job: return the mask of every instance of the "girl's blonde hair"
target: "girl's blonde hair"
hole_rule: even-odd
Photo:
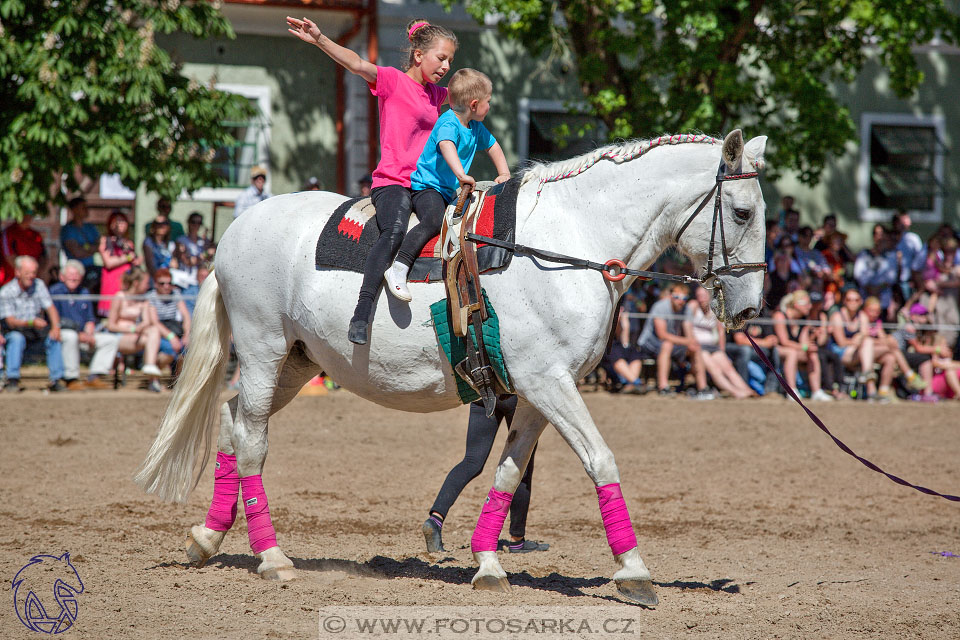
[[[459,45],[457,38],[453,32],[443,26],[431,24],[425,19],[419,18],[410,21],[407,25],[406,30],[409,46],[406,50],[406,61],[404,65],[405,71],[414,65],[414,55],[416,51],[427,52],[440,40],[445,39],[451,41],[456,51]]]
[[[148,277],[148,275],[146,271],[139,267],[132,267],[122,275],[122,285],[124,290],[129,289],[134,284]]]
[[[482,100],[492,94],[492,83],[488,76],[481,72],[470,68],[463,68],[454,73],[448,85],[448,97],[451,108],[458,113],[465,112],[473,100]]]
[[[798,301],[802,299],[810,299],[809,293],[803,289],[798,289],[790,293],[789,293],[782,298],[779,307],[781,312],[786,313],[787,309],[795,306]]]

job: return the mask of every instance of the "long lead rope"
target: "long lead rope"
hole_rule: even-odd
[[[804,404],[795,393],[792,388],[778,372],[757,344],[749,334],[744,333],[750,342],[757,354],[766,367],[775,375],[780,384],[792,399],[797,402],[815,424],[825,433],[829,436],[840,449],[854,458],[871,470],[882,474],[897,484],[912,488],[922,493],[943,498],[955,502],[960,502],[960,496],[944,494],[928,488],[911,483],[899,477],[885,471],[870,461],[857,454],[843,442],[831,433],[824,423],[808,408]]]

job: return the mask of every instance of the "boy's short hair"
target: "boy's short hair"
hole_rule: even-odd
[[[451,107],[454,111],[461,112],[467,109],[472,100],[481,100],[492,93],[492,83],[488,76],[477,70],[463,67],[454,73],[448,85],[448,97]]]

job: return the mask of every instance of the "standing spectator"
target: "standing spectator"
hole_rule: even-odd
[[[5,390],[10,391],[20,391],[20,370],[24,354],[28,345],[42,341],[46,354],[46,362],[49,373],[49,391],[58,392],[66,388],[63,383],[63,367],[60,337],[60,318],[44,282],[36,277],[40,266],[32,256],[22,255],[14,260],[16,278],[0,288],[0,317],[6,330],[6,363],[7,379]]]
[[[30,219],[26,217],[23,221],[13,220],[0,234],[0,254],[6,265],[3,271],[4,281],[0,282],[0,286],[12,280],[15,275],[15,258],[19,256],[31,256],[38,265],[38,274],[45,273],[47,257],[42,235],[30,226]]]
[[[827,261],[821,252],[809,247],[813,237],[813,229],[807,225],[799,229],[797,243],[794,252],[805,273],[809,274],[814,279],[829,281],[833,279],[833,274]]]
[[[150,234],[144,240],[142,245],[144,260],[144,265],[151,278],[155,280],[157,271],[161,269],[167,269],[177,266],[173,258],[174,245],[170,240],[170,223],[167,217],[157,217],[150,226]]]
[[[140,265],[140,259],[136,253],[134,244],[127,236],[129,229],[129,222],[125,214],[118,210],[114,210],[110,215],[107,222],[108,235],[101,237],[98,250],[103,264],[100,292],[101,296],[112,296],[121,290],[123,275],[133,267]],[[108,316],[111,306],[111,299],[103,298],[98,303],[98,316]]]
[[[844,288],[845,282],[844,278],[847,265],[845,244],[846,236],[839,232],[834,231],[825,238],[825,248],[822,253],[830,271],[830,277],[826,279],[824,288],[827,293],[835,294]]]
[[[835,253],[838,260],[843,263],[851,263],[855,260],[855,256],[846,245],[847,235],[838,231],[836,216],[832,214],[828,214],[824,218],[823,226],[813,234],[818,238],[813,248],[825,254],[830,245],[829,239],[837,233],[843,240],[843,244],[834,248]]]
[[[191,324],[191,317],[183,299],[175,295],[172,284],[172,277],[169,269],[161,268],[156,271],[154,278],[155,289],[150,291],[147,295],[147,299],[152,306],[161,336],[160,352],[171,357],[175,363],[189,343]]]
[[[883,225],[877,224],[873,228],[873,246],[860,252],[854,264],[854,277],[864,295],[878,297],[883,308],[889,308],[892,301],[892,287],[897,281],[897,266],[896,255],[889,247],[889,238]]]
[[[775,332],[779,343],[778,350],[783,361],[784,378],[793,387],[793,391],[799,395],[796,386],[799,366],[804,366],[807,371],[812,401],[834,401],[833,397],[821,389],[821,365],[818,351],[826,342],[827,337],[824,327],[801,326],[797,321],[808,317],[812,304],[808,293],[803,290],[797,290],[782,299],[779,310],[773,314]]]
[[[322,190],[322,186],[317,177],[313,176],[306,181],[300,191],[317,191]]]
[[[666,296],[662,298],[651,307],[650,315],[641,332],[638,342],[640,354],[645,358],[655,358],[657,362],[657,377],[658,393],[663,396],[672,395],[668,383],[672,363],[682,364],[685,359],[689,359],[695,377],[698,400],[714,400],[714,394],[707,389],[706,374],[698,341],[693,338],[684,335],[682,316],[684,308],[689,298],[689,287],[681,282],[671,286]]]
[[[69,200],[68,207],[71,213],[71,221],[61,227],[60,236],[61,246],[68,260],[77,260],[82,263],[84,271],[84,278],[83,285],[91,291],[99,291],[99,284],[100,278],[99,269],[94,262],[94,256],[97,254],[101,235],[94,225],[87,222],[88,212],[86,200],[82,197],[77,197]]]
[[[89,295],[89,290],[83,286],[84,276],[84,266],[79,260],[68,260],[60,274],[60,281],[50,288],[50,296],[76,296],[75,300],[55,299],[54,304],[60,316],[61,328],[62,357],[64,368],[63,376],[68,389],[92,388],[99,389],[111,388],[99,377],[108,375],[113,365],[120,338],[115,334],[104,332],[95,332],[95,317],[92,301],[84,297]],[[80,352],[81,348],[94,350],[88,378],[85,383],[79,379]]]
[[[795,202],[794,198],[789,195],[784,195],[781,199],[781,207],[778,212],[778,217],[777,224],[780,229],[784,229],[786,226],[786,216],[787,212],[793,210]]]
[[[917,234],[911,231],[912,221],[908,212],[900,209],[893,217],[892,223],[893,237],[898,266],[899,284],[904,299],[909,299],[912,294],[913,288],[914,272],[919,277],[924,270],[926,254],[923,242]]]
[[[699,287],[695,293],[695,299],[688,304],[686,310],[685,327],[686,333],[697,341],[701,349],[701,356],[706,370],[716,387],[738,399],[752,397],[757,395],[737,372],[725,351],[725,342],[726,336],[723,325],[718,321],[710,306],[710,294],[705,288]]]
[[[128,270],[123,276],[123,290],[117,293],[112,300],[107,325],[108,330],[120,335],[118,349],[121,354],[134,355],[142,352],[144,364],[141,371],[150,378],[148,390],[155,392],[163,391],[158,379],[163,374],[158,366],[161,335],[152,305],[143,297],[149,286],[149,275],[138,266]]]
[[[800,212],[794,209],[790,209],[785,212],[784,217],[784,222],[783,231],[781,238],[786,237],[790,238],[796,244],[800,226]]]
[[[151,227],[156,220],[167,220],[170,225],[170,233],[169,237],[173,239],[178,238],[185,233],[183,226],[178,222],[174,220],[170,217],[172,209],[172,202],[167,198],[161,197],[156,204],[157,212],[155,219],[144,226],[144,237],[149,237],[151,234]]]
[[[250,172],[251,184],[237,199],[233,215],[235,219],[247,209],[260,202],[271,197],[271,194],[265,190],[265,185],[267,174],[267,170],[259,165],[253,167]]]
[[[765,240],[765,261],[768,265],[772,264],[773,257],[776,250],[777,239],[780,232],[780,228],[776,221],[772,220],[766,221]]]

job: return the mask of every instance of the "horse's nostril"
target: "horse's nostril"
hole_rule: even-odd
[[[753,307],[748,307],[741,312],[741,317],[744,321],[748,321],[758,316],[758,310]]]

